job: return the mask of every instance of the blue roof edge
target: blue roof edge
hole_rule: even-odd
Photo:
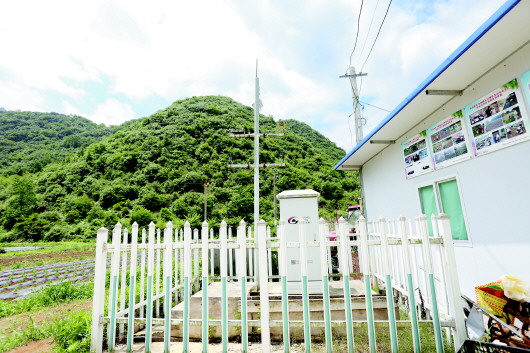
[[[343,158],[333,167],[333,170],[337,170],[344,162],[356,152],[378,132],[402,110],[431,83],[448,68],[474,44],[519,3],[523,0],[508,0],[491,16],[439,66],[407,97],[383,120],[364,138]]]

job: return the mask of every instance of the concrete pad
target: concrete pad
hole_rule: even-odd
[[[353,320],[367,320],[364,283],[359,280],[350,280],[351,302],[352,316]],[[343,281],[329,281],[331,320],[345,320]],[[240,320],[241,306],[241,284],[237,282],[227,282],[227,292],[228,320]],[[221,320],[221,282],[214,282],[208,286],[209,307],[208,318],[216,320]],[[281,286],[280,282],[271,282],[269,286],[269,296],[270,316],[271,320],[282,321]],[[260,312],[260,306],[259,295],[254,288],[254,283],[247,283],[248,320],[259,320]],[[321,295],[313,294],[309,296],[310,316],[312,321],[324,321],[323,299]],[[289,320],[294,321],[303,321],[303,314],[302,295],[289,295]],[[388,316],[386,302],[386,298],[372,291],[374,316],[375,320],[386,320]],[[202,316],[202,303],[203,291],[199,291],[190,298],[190,319],[200,320]],[[190,325],[190,339],[202,340],[202,326]],[[172,309],[172,318],[183,318],[184,303],[180,303]],[[240,327],[229,325],[228,338],[239,340]],[[281,341],[282,332],[281,327],[271,327],[271,340],[276,341]],[[221,326],[209,326],[209,338],[221,338]],[[303,327],[291,327],[291,336],[296,340],[303,338]],[[171,335],[178,338],[182,338],[182,325],[173,325]],[[316,339],[324,336],[323,328],[313,327],[310,334]],[[338,337],[345,336],[345,329],[337,327],[333,329],[333,334]],[[259,335],[259,327],[252,327],[249,323],[249,334]]]

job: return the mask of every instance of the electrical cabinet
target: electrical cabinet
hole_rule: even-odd
[[[276,196],[279,201],[280,213],[280,218],[286,222],[284,234],[287,242],[299,242],[299,221],[303,218],[306,222],[306,240],[309,242],[320,241],[319,234],[318,201],[319,193],[310,189],[308,190],[294,190],[284,191]],[[308,292],[311,294],[322,294],[321,256],[319,247],[307,247],[307,264]],[[302,294],[302,283],[300,259],[300,248],[286,248],[286,255],[288,290],[289,294]]]

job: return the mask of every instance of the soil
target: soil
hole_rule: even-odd
[[[74,261],[88,258],[96,256],[94,251],[74,252],[68,251],[64,251],[46,253],[24,254],[19,254],[15,253],[5,256],[0,256],[0,268],[7,268],[14,265],[24,263],[35,263],[40,261],[49,264],[53,263],[62,262]]]
[[[53,349],[54,344],[53,343],[53,337],[42,340],[29,342],[25,345],[11,350],[6,353],[43,353],[54,352]]]

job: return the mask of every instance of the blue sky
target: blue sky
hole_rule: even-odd
[[[21,0],[0,2],[0,43],[0,107],[11,110],[51,111],[84,116],[98,123],[119,124],[127,120],[147,116],[177,100],[199,95],[226,95],[246,105],[252,105],[255,63],[258,57],[263,113],[278,119],[293,118],[307,123],[347,151],[353,147],[351,114],[353,110],[349,81],[339,78],[347,69],[356,34],[360,0],[258,1],[221,0],[173,1],[168,0],[136,1]],[[361,101],[391,110],[492,14],[502,5],[503,0],[466,0],[394,0],[379,38],[363,70],[369,74],[363,78]],[[365,60],[387,6],[389,0],[364,0],[357,47],[352,57],[352,65],[359,68]],[[366,121],[365,134],[386,116],[386,112],[365,104],[362,113]]]

